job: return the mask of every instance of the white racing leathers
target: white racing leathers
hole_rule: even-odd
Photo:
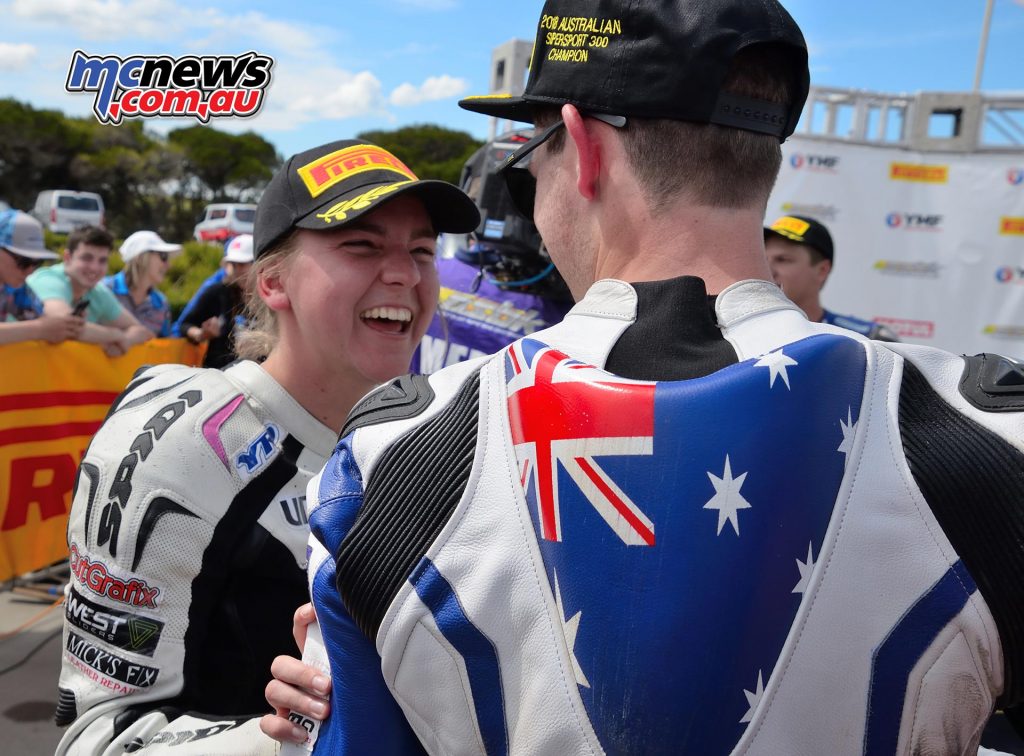
[[[71,580],[67,588],[57,723],[70,725],[56,752],[60,754],[119,754],[127,752],[189,754],[274,754],[277,745],[261,734],[253,717],[267,709],[263,694],[274,655],[294,652],[290,618],[305,596],[306,540],[305,487],[333,449],[336,434],[313,418],[257,364],[243,361],[223,371],[163,365],[137,374],[91,443],[80,467],[69,523]]]
[[[634,286],[603,280],[558,324],[487,358],[390,384],[355,407],[335,455],[311,485],[311,587],[334,680],[331,717],[316,728],[315,753],[550,754],[807,754],[974,754],[993,707],[1020,703],[1022,437],[1021,374],[1014,364],[991,356],[967,359],[919,346],[874,343],[848,331],[809,322],[771,283],[748,281],[729,287],[715,301],[718,326],[736,353],[736,363],[695,380],[655,382],[623,379],[599,369],[638,311]]]

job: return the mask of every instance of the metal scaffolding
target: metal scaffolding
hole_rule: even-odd
[[[854,143],[900,147],[917,151],[968,153],[973,152],[1024,152],[1024,94],[997,95],[974,92],[921,92],[914,94],[889,94],[862,90],[812,86],[797,133],[803,136]]]

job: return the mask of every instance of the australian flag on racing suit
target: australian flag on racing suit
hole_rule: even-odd
[[[658,383],[623,379],[575,361],[535,340],[524,339],[509,347],[505,356],[509,418],[519,471],[569,649],[578,688],[597,735],[608,753],[727,754],[737,745],[764,692],[813,575],[852,447],[862,397],[866,363],[864,348],[852,339],[820,334],[696,380]]]

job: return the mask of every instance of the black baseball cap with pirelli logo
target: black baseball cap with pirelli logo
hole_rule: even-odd
[[[496,117],[532,123],[534,106],[572,104],[584,112],[711,123],[773,135],[783,140],[794,132],[809,88],[806,45],[800,28],[777,0],[547,0],[539,24],[527,83],[523,96],[491,95],[466,98],[459,103],[462,108]],[[770,103],[724,92],[722,87],[734,56],[742,49],[765,42],[779,45],[791,68],[793,100],[786,104]]]
[[[437,233],[468,233],[476,229],[480,221],[479,211],[473,201],[458,187],[440,180],[421,180],[397,157],[383,148],[361,140],[339,140],[310,149],[292,156],[273,176],[260,199],[254,223],[254,252],[257,259],[293,228],[327,230],[339,228],[398,196],[412,194],[421,199]]]

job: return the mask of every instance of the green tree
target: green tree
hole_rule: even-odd
[[[107,210],[108,226],[114,233],[123,236],[142,228],[152,229],[172,237],[179,237],[181,229],[172,218],[173,197],[164,189],[169,184],[178,184],[184,179],[184,165],[180,152],[169,147],[163,142],[148,135],[139,121],[129,121],[114,127],[86,121],[74,125],[87,135],[87,148],[72,160],[71,173],[78,184],[103,195]]]
[[[198,125],[171,131],[168,136],[169,143],[181,149],[184,158],[186,174],[193,176],[201,183],[195,199],[200,199],[204,188],[208,193],[208,198],[214,201],[240,201],[255,188],[263,186],[270,178],[281,161],[273,146],[262,137],[252,132],[235,135],[222,132],[207,126]]]
[[[38,110],[10,98],[2,98],[0,102],[0,197],[14,207],[31,208],[39,191],[54,188],[82,189],[71,174],[71,164],[75,156],[87,148],[88,137],[60,112],[51,110]]]
[[[420,179],[439,179],[458,184],[464,163],[483,143],[474,139],[470,134],[435,125],[423,124],[404,127],[390,131],[377,130],[362,132],[356,136],[385,148],[401,159]]]

